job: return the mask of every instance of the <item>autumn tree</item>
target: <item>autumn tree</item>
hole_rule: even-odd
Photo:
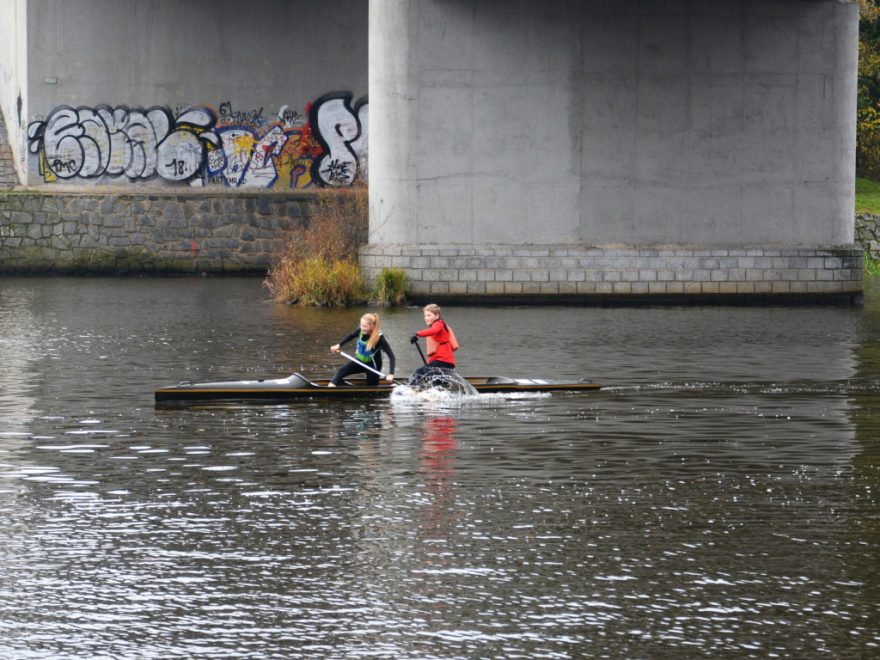
[[[856,175],[880,181],[880,8],[877,0],[859,0],[860,16],[857,130]]]

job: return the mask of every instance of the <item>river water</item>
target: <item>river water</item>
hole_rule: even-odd
[[[880,640],[880,286],[869,282],[864,307],[451,308],[444,311],[462,343],[459,370],[465,374],[589,378],[606,386],[596,393],[336,402],[155,409],[153,389],[183,380],[232,380],[290,374],[329,376],[341,361],[326,350],[355,326],[362,311],[301,309],[269,303],[257,279],[1,279],[0,285],[0,658],[582,657],[876,657]],[[422,323],[419,309],[384,310],[383,327],[398,355],[397,375],[404,376],[421,363],[408,338]]]

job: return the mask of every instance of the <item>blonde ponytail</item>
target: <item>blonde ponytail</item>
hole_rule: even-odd
[[[367,347],[370,351],[374,350],[379,341],[381,333],[381,326],[378,314],[372,313],[366,313],[361,318],[362,321],[367,321],[372,327],[370,337],[367,342]]]

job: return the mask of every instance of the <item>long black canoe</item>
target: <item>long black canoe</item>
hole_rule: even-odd
[[[370,386],[356,379],[348,381],[337,387],[328,387],[329,379],[310,380],[301,374],[295,373],[285,378],[199,383],[185,382],[155,390],[155,400],[157,404],[218,401],[276,402],[303,399],[342,399],[389,396],[396,386],[388,384]],[[529,378],[512,378],[496,376],[483,377],[468,377],[464,379],[479,393],[550,392],[580,392],[600,389],[600,385],[585,380],[575,381]]]

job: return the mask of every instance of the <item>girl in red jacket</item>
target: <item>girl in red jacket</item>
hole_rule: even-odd
[[[435,304],[430,304],[423,308],[423,316],[427,329],[418,331],[411,337],[411,343],[416,344],[421,336],[427,338],[428,355],[427,364],[414,372],[413,376],[422,376],[431,368],[437,367],[450,370],[455,369],[455,362],[454,351],[458,349],[458,343],[453,332],[441,317],[441,308]]]

